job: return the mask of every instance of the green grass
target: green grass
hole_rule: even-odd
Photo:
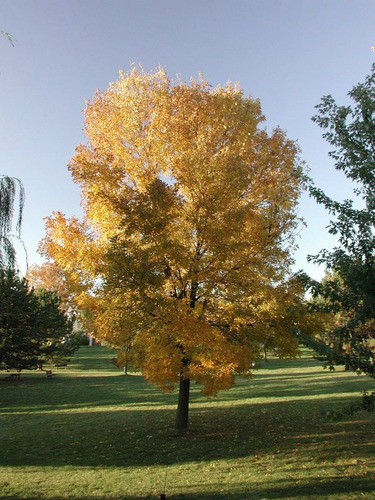
[[[112,353],[108,348],[82,348],[67,368],[54,369],[55,377],[49,380],[43,373],[31,372],[23,374],[21,381],[4,382],[5,373],[0,376],[0,499],[156,499],[165,491],[167,499],[230,499],[337,499],[373,499],[375,495],[374,450],[375,436],[373,415],[362,413],[338,422],[326,419],[326,411],[338,409],[357,399],[363,389],[373,389],[373,380],[339,370],[332,372],[326,371],[307,353],[300,359],[290,361],[273,359],[259,367],[252,379],[239,379],[235,387],[208,401],[202,396],[198,385],[192,386],[189,432],[184,436],[177,435],[174,429],[176,394],[162,394],[136,373],[126,377],[110,363]]]

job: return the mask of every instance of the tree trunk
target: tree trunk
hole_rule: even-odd
[[[176,429],[180,431],[187,430],[188,426],[189,397],[190,383],[190,379],[184,379],[182,375],[180,376],[179,393],[178,406],[177,410],[176,423]]]
[[[189,398],[190,384],[190,379],[183,376],[183,370],[181,370],[179,386],[179,395],[176,419],[176,429],[179,431],[186,431],[188,427]],[[197,299],[198,283],[194,279],[191,283],[190,298],[190,306],[193,310]],[[189,360],[186,358],[183,346],[180,346],[181,352],[183,355],[182,361],[182,365],[185,369],[189,364]]]

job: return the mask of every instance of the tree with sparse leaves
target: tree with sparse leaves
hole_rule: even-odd
[[[301,181],[298,147],[278,128],[269,134],[260,126],[264,120],[259,101],[246,97],[237,85],[213,88],[206,81],[172,82],[162,69],[148,74],[135,68],[130,73],[124,74],[104,92],[98,92],[85,109],[85,129],[89,144],[79,145],[69,167],[75,182],[81,185],[84,210],[83,222],[57,212],[46,220],[47,235],[41,246],[43,252],[63,269],[68,282],[75,285],[75,295],[79,308],[91,311],[97,336],[127,350],[133,366],[141,368],[147,379],[165,390],[171,390],[176,382],[180,387],[176,426],[182,430],[187,428],[190,381],[194,379],[203,384],[203,392],[210,396],[233,385],[236,374],[249,373],[252,363],[260,356],[263,339],[267,337],[278,354],[289,357],[297,352],[296,325],[298,318],[287,313],[301,297],[301,289],[290,273],[295,230],[299,222],[296,213]]]
[[[23,244],[20,238],[24,203],[24,189],[20,180],[16,178],[5,175],[0,175],[0,268],[4,268],[8,266],[14,268],[16,263],[16,256],[13,242],[14,238],[18,239]],[[9,33],[1,30],[0,33],[6,37],[14,47],[15,37]],[[12,232],[13,228],[13,218],[15,209],[19,209],[15,229],[15,233]],[[18,207],[14,206],[16,205],[17,192],[18,194]]]
[[[19,179],[3,175],[0,178],[0,268],[10,267],[14,268],[16,264],[16,254],[14,246],[14,238],[22,243],[21,236],[21,231],[24,203],[24,187]],[[17,214],[15,227],[13,231],[13,221],[16,209]],[[18,197],[18,204],[16,207],[16,201]]]

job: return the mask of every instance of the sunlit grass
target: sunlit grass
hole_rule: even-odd
[[[373,416],[363,413],[336,423],[326,419],[326,411],[338,409],[359,397],[362,389],[373,389],[373,380],[340,370],[335,372],[323,371],[321,365],[308,354],[294,361],[272,359],[258,369],[252,379],[240,378],[234,388],[209,401],[202,396],[198,385],[192,385],[190,432],[185,436],[179,436],[174,430],[176,394],[162,394],[136,373],[126,377],[109,362],[112,354],[108,348],[81,348],[71,365],[63,369],[53,369],[57,376],[49,381],[43,373],[26,373],[19,382],[0,382],[0,431],[0,498],[55,499],[111,499],[159,498],[164,489],[168,499],[322,499],[372,499],[375,495],[374,452],[375,437]]]

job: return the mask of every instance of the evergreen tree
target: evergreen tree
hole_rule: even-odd
[[[27,279],[19,277],[13,269],[0,269],[0,369],[15,370],[32,369],[42,365],[47,362],[53,362],[60,361],[71,355],[76,349],[76,345],[69,339],[72,332],[72,322],[59,307],[60,301],[55,292],[50,292],[43,290],[36,292],[28,287]]]

